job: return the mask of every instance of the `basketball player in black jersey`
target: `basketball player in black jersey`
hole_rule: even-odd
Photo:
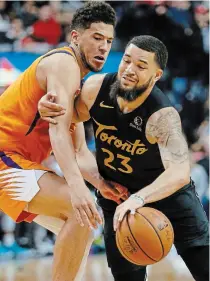
[[[103,198],[100,193],[96,193],[99,204],[103,210],[105,222],[104,233],[108,263],[112,271],[115,281],[144,281],[146,277],[146,268],[132,264],[122,257],[116,246],[115,237],[115,231],[126,212],[130,210],[133,214],[137,208],[144,206],[150,206],[163,212],[170,220],[173,226],[175,234],[175,247],[185,262],[196,281],[209,281],[209,254],[208,221],[197,195],[194,184],[190,178],[190,169],[187,144],[183,136],[180,118],[177,112],[172,106],[168,98],[155,84],[161,77],[167,62],[168,54],[165,45],[159,40],[151,36],[139,36],[132,39],[128,44],[119,67],[118,73],[93,75],[85,82],[81,94],[75,102],[76,118],[80,120],[86,120],[90,117],[92,118],[96,145],[96,158],[100,173],[103,178],[117,182],[127,187],[131,194],[129,198],[118,206],[114,201]],[[43,118],[51,116],[48,99],[47,95],[42,101],[40,112]]]

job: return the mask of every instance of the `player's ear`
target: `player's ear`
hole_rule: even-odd
[[[159,70],[158,68],[155,75],[155,79],[154,79],[156,83],[160,78],[161,78],[163,74],[163,70],[159,68]]]
[[[78,31],[74,30],[72,30],[71,33],[71,42],[75,44],[77,46],[78,45],[79,35]]]

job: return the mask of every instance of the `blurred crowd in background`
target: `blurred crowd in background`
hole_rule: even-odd
[[[112,52],[123,52],[127,42],[135,35],[152,35],[163,41],[169,50],[169,61],[163,77],[158,85],[169,97],[172,103],[180,114],[182,120],[183,128],[189,147],[191,166],[191,177],[195,182],[198,194],[206,212],[209,217],[209,85],[209,1],[107,1],[115,10],[117,15],[116,38],[113,43]],[[56,47],[67,45],[70,41],[69,27],[75,10],[83,5],[83,1],[0,1],[0,52],[28,52],[41,54]],[[23,223],[16,225],[7,217],[1,214],[0,219],[0,260],[33,256],[43,256],[52,254],[54,242],[54,235],[33,223],[29,224]],[[99,229],[91,253],[97,253],[104,250],[102,229]],[[85,123],[87,143],[94,154],[95,149],[91,123]],[[52,155],[48,162],[57,172],[61,173]]]

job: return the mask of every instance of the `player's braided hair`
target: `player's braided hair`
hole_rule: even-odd
[[[138,36],[131,39],[127,45],[127,47],[131,44],[133,44],[139,48],[149,52],[151,52],[155,53],[155,60],[162,70],[166,67],[168,59],[168,52],[166,47],[163,42],[156,38],[156,37],[145,35],[141,35],[143,36]]]
[[[78,28],[87,29],[88,29],[92,23],[102,22],[108,24],[115,26],[116,22],[116,15],[114,9],[108,4],[104,2],[99,2],[95,1],[93,2],[86,2],[83,7],[79,8],[74,15],[72,21],[70,28],[71,30],[75,29],[76,31]]]

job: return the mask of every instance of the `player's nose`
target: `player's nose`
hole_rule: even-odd
[[[99,49],[104,55],[107,51],[108,53],[108,47],[109,49],[107,40],[103,40],[99,47]]]
[[[134,77],[135,73],[134,68],[132,64],[132,63],[128,65],[125,71],[125,75],[126,75],[132,78],[133,75]]]

